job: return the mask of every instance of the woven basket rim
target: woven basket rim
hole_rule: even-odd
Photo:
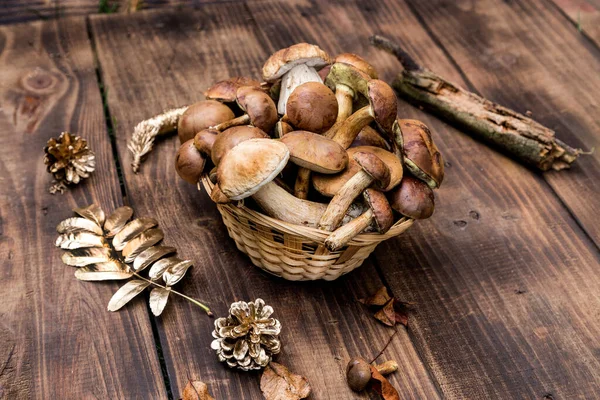
[[[325,240],[331,233],[320,229],[290,223],[276,219],[246,207],[241,200],[236,204],[217,204],[220,210],[233,214],[241,215],[251,221],[258,224],[266,225],[285,233],[303,236],[312,240],[318,243],[324,244]],[[346,246],[365,246],[371,244],[375,244],[399,235],[411,227],[414,222],[413,219],[402,217],[384,234],[374,233],[363,233],[355,236]],[[209,195],[214,187],[207,174],[203,174],[201,178],[202,184]],[[199,183],[198,190],[201,190]]]

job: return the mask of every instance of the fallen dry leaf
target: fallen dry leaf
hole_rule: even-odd
[[[364,304],[368,306],[384,306],[391,298],[385,286],[382,286],[376,293],[369,297],[364,299],[360,299],[359,301]]]
[[[392,298],[373,316],[378,320],[384,324],[390,326],[395,326],[397,322],[407,327],[408,319],[406,303],[403,303],[393,298]]]
[[[208,392],[208,388],[206,384],[200,381],[193,381],[189,380],[185,388],[183,393],[182,400],[215,400]]]
[[[383,375],[380,374],[375,367],[370,365],[372,379],[371,382],[371,386],[375,391],[381,395],[384,400],[400,400],[399,394],[396,390]]]
[[[310,386],[306,378],[292,373],[284,366],[275,362],[271,362],[265,369],[261,377],[260,386],[262,393],[266,400],[297,400],[307,398],[311,392]]]

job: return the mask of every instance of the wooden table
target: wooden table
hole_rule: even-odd
[[[95,202],[108,210],[127,203],[141,216],[156,216],[170,242],[195,263],[180,291],[207,301],[219,317],[226,314],[230,302],[260,297],[273,306],[282,324],[283,353],[276,359],[310,380],[314,399],[368,398],[349,391],[344,380],[344,368],[350,356],[372,357],[382,349],[395,331],[380,324],[356,301],[386,284],[399,299],[415,303],[407,329],[401,327],[379,360],[396,359],[401,369],[389,378],[404,398],[499,399],[599,399],[600,395],[600,151],[584,157],[568,172],[538,174],[401,100],[398,115],[424,120],[430,127],[447,161],[445,182],[439,193],[436,213],[398,238],[383,243],[360,269],[334,282],[291,283],[262,273],[234,247],[209,197],[176,177],[173,159],[179,142],[174,138],[160,141],[138,175],[132,174],[126,143],[136,123],[165,109],[199,100],[209,83],[234,75],[258,76],[262,62],[275,50],[300,41],[316,43],[332,53],[350,51],[366,56],[389,82],[400,67],[392,57],[368,46],[367,37],[377,32],[394,38],[425,65],[480,94],[532,116],[557,131],[558,138],[585,149],[600,148],[600,44],[598,3],[566,0],[462,1],[431,0],[281,1],[268,0],[163,8],[132,14],[93,15],[77,12],[80,2],[67,2],[58,18],[0,26],[0,206],[1,305],[0,310],[0,399],[83,399],[177,399],[189,378],[203,380],[218,399],[260,399],[259,374],[237,372],[220,365],[210,348],[213,321],[186,302],[173,298],[161,318],[153,318],[142,295],[118,313],[108,313],[105,306],[119,284],[79,282],[60,260],[60,251],[53,246],[56,223],[71,215],[71,208]],[[97,172],[86,183],[62,196],[47,194],[50,179],[41,160],[44,143],[65,129],[85,136],[98,156]],[[16,22],[10,10],[20,2],[4,3],[3,23]]]

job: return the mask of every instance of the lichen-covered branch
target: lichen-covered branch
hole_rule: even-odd
[[[385,38],[376,35],[370,38],[372,44],[395,55],[405,68],[397,77],[392,84],[395,89],[411,101],[423,106],[444,118],[461,126],[474,135],[502,149],[518,159],[543,171],[552,169],[557,170],[568,168],[583,151],[571,147],[555,138],[555,132],[522,114],[494,103],[478,95],[468,91],[448,81],[435,73],[420,66],[404,51],[397,45]]]
[[[133,155],[132,168],[136,174],[138,171],[143,157],[152,150],[156,136],[174,132],[177,128],[179,118],[185,111],[189,107],[184,107],[168,110],[151,118],[138,123],[134,129],[134,132],[128,144],[128,148]]]

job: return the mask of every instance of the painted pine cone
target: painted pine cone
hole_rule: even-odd
[[[271,360],[272,355],[278,354],[282,346],[278,337],[282,326],[278,320],[270,317],[273,312],[273,308],[265,304],[262,299],[258,299],[253,302],[245,302],[241,301],[233,303],[230,307],[229,316],[225,318],[218,318],[215,322],[215,329],[212,333],[215,339],[211,344],[211,348],[216,351],[219,361],[226,362],[229,367],[247,370],[261,369],[267,365]]]
[[[44,161],[48,171],[53,175],[57,182],[64,184],[75,184],[79,183],[81,179],[89,177],[89,174],[95,170],[95,155],[93,151],[89,149],[87,141],[78,136],[74,136],[67,132],[62,132],[58,139],[51,138],[44,149],[45,154]]]

